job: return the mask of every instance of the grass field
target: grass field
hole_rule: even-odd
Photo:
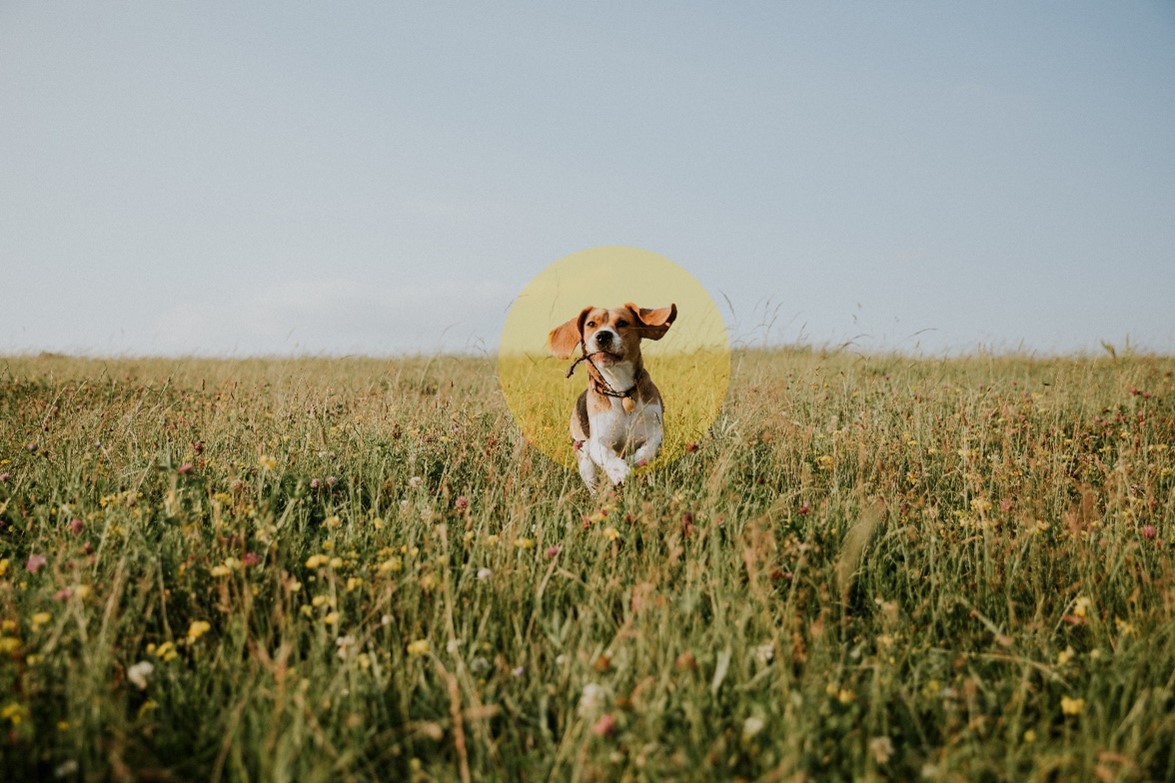
[[[736,352],[728,398],[714,427],[674,463],[645,473],[613,496],[590,499],[575,474],[527,445],[506,410],[490,359],[186,361],[87,360],[53,357],[0,359],[0,765],[9,780],[581,780],[821,780],[1134,781],[1175,779],[1175,359],[1159,357],[909,359],[800,351]]]

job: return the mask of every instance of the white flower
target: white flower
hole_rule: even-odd
[[[765,722],[762,718],[755,716],[745,718],[742,731],[742,735],[745,740],[750,740],[763,730]]]
[[[596,683],[587,683],[582,691],[578,706],[578,712],[580,716],[586,718],[594,716],[602,710],[607,698],[607,690],[602,686]]]
[[[154,670],[153,664],[148,661],[140,661],[127,669],[127,679],[142,691],[148,687],[148,679]]]
[[[887,736],[873,737],[868,744],[869,749],[877,764],[884,765],[889,761],[894,752],[894,747],[891,739]]]
[[[752,652],[755,659],[760,665],[765,665],[771,662],[774,656],[774,645],[769,642],[753,648]]]
[[[477,575],[478,580],[483,581],[489,579],[493,575],[493,571],[491,569],[483,567],[478,570]]]
[[[347,634],[336,639],[337,653],[338,657],[344,660],[348,659],[353,651],[352,648],[356,645],[356,640]]]

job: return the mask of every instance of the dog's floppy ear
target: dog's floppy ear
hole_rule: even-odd
[[[661,339],[668,330],[676,318],[677,314],[677,309],[675,304],[655,309],[641,308],[631,303],[626,303],[626,307],[630,309],[637,317],[641,325],[641,337],[656,340]]]
[[[582,339],[582,327],[587,315],[594,307],[590,306],[585,308],[576,316],[559,326],[551,330],[548,335],[548,346],[551,353],[559,359],[569,359]]]

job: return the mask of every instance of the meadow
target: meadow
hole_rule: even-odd
[[[1054,358],[980,355],[948,360],[793,349],[734,353],[728,396],[713,427],[671,463],[642,473],[617,492],[591,498],[574,472],[543,455],[521,436],[499,391],[493,359],[442,356],[399,359],[103,360],[49,356],[0,358],[0,766],[8,780],[226,781],[715,780],[1139,781],[1175,779],[1175,358],[1140,355]]]

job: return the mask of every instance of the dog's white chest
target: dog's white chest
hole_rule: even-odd
[[[597,411],[592,421],[592,437],[622,457],[630,455],[647,443],[654,440],[659,441],[662,428],[662,407],[658,402],[637,403],[633,411],[625,412],[621,398],[611,398],[609,408],[604,411]]]

